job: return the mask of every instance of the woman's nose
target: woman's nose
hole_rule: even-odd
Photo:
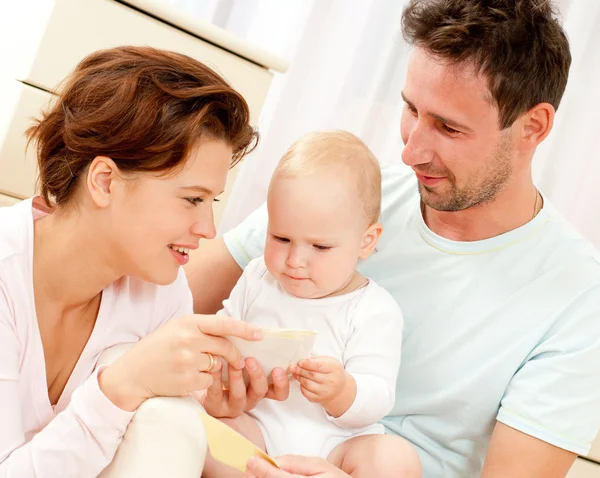
[[[191,230],[192,234],[196,235],[196,236],[208,239],[212,239],[216,237],[216,228],[212,208],[210,210],[201,215],[193,225],[192,224]]]

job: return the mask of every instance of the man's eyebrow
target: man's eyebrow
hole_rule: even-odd
[[[434,113],[428,113],[429,116],[446,125],[452,128],[463,131],[471,133],[474,131],[465,125],[450,119],[446,118]],[[401,92],[401,96],[405,103],[411,107],[411,108],[416,109],[411,101],[405,96],[404,92]]]
[[[223,193],[224,191],[215,194],[213,191],[205,187],[198,185],[194,185],[190,186],[185,186],[180,188],[183,190],[192,191],[206,194],[211,195],[217,196]]]

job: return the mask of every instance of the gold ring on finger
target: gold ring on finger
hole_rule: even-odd
[[[207,373],[211,373],[213,370],[217,365],[217,359],[212,354],[207,352],[206,354],[208,357],[210,362],[208,367],[206,370]]]

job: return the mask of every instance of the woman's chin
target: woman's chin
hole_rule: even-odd
[[[179,272],[180,267],[174,266],[169,268],[168,267],[164,267],[160,269],[141,271],[136,276],[138,279],[161,286],[171,285],[177,279]]]

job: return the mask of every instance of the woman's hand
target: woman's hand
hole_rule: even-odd
[[[125,410],[133,411],[146,399],[156,396],[184,396],[193,391],[207,389],[213,382],[210,354],[221,357],[236,370],[241,370],[244,365],[241,354],[224,336],[234,336],[249,340],[259,340],[263,337],[258,329],[245,322],[222,316],[202,315],[191,315],[172,320],[141,340],[100,374],[99,385],[104,394],[116,405]]]
[[[327,461],[321,458],[292,455],[286,455],[275,459],[280,466],[279,469],[262,459],[255,457],[251,458],[248,463],[245,478],[295,478],[306,477],[329,478],[349,478],[351,477]]]
[[[278,367],[272,371],[272,384],[270,385],[260,364],[253,358],[247,358],[245,362],[245,368],[249,378],[249,383],[246,387],[241,369],[236,369],[230,365],[228,370],[229,378],[229,390],[223,390],[221,378],[222,374],[221,369],[213,373],[213,381],[206,394],[202,399],[202,404],[208,413],[213,416],[219,418],[227,417],[234,418],[254,408],[258,402],[264,398],[268,398],[280,401],[287,400],[289,393],[289,380],[286,372]]]

